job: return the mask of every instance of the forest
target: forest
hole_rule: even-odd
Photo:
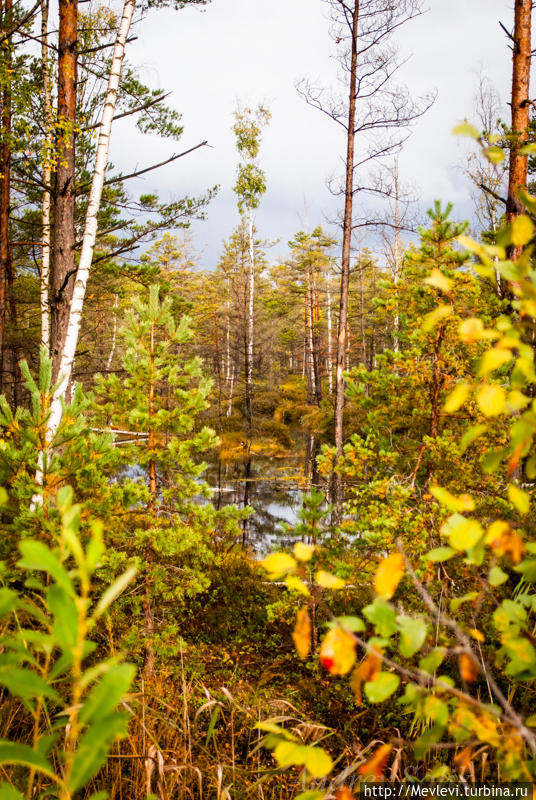
[[[186,145],[181,110],[166,88],[155,88],[128,55],[133,43],[165,8],[184,27],[210,0],[21,0],[0,0],[0,800],[173,800],[349,800],[370,796],[389,799],[452,784],[459,797],[502,787],[504,797],[528,797],[536,781],[536,431],[536,103],[531,97],[533,0],[515,0],[500,10],[508,96],[501,97],[486,74],[478,77],[472,117],[453,109],[453,137],[466,146],[462,168],[470,220],[440,195],[426,211],[403,172],[401,156],[411,131],[434,109],[435,92],[418,96],[402,80],[407,32],[428,11],[422,0],[322,0],[339,83],[304,78],[296,85],[298,100],[340,132],[339,172],[329,180],[338,215],[303,221],[277,256],[259,220],[269,187],[263,149],[276,112],[262,97],[230,108],[234,155],[233,207],[217,259],[198,257],[190,230],[197,220],[209,225],[217,191],[200,177],[195,194],[158,192],[158,175],[180,160],[204,159],[209,140]],[[120,124],[171,145],[145,164],[132,153],[130,173],[114,165],[110,148]]]

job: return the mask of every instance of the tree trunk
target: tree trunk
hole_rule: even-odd
[[[341,268],[341,278],[338,329],[336,356],[334,427],[334,441],[337,461],[343,457],[343,422],[345,383],[343,372],[345,356],[348,313],[348,302],[351,250],[355,147],[356,83],[358,23],[359,19],[359,1],[354,0],[352,16],[349,101],[348,111],[345,189],[345,198]],[[334,521],[339,522],[342,515],[342,475],[335,471],[333,485]]]
[[[252,407],[253,399],[253,348],[254,326],[254,299],[255,281],[254,268],[255,268],[254,259],[253,208],[249,207],[248,212],[249,263],[248,298],[247,344],[246,348],[245,371],[246,375],[245,398],[245,404],[248,440],[252,438],[252,423],[253,411]]]
[[[511,125],[513,138],[510,151],[508,190],[506,213],[507,222],[510,223],[523,212],[523,207],[517,196],[518,189],[527,185],[528,156],[519,152],[527,140],[528,134],[527,130],[529,122],[530,96],[529,92],[531,59],[531,22],[532,0],[515,0],[515,9],[513,43],[513,60],[511,102]],[[508,256],[515,260],[520,254],[523,248],[512,246]]]
[[[53,381],[58,380],[61,358],[67,332],[70,304],[72,298],[75,278],[75,156],[77,41],[78,0],[59,0],[58,62],[57,153],[56,177],[54,191],[54,230],[51,272],[51,352],[53,364]]]
[[[329,391],[330,399],[333,395],[333,364],[332,341],[332,324],[331,301],[331,296],[330,277],[328,273],[327,278],[327,355],[327,366]]]
[[[152,578],[149,572],[154,560],[153,547],[148,543],[145,553],[145,563],[147,571],[145,579],[145,592],[143,601],[145,624],[144,678],[150,681],[154,673],[154,648],[152,643],[154,634],[154,615],[152,609]],[[152,321],[150,335],[149,374],[148,418],[149,422],[148,443],[150,453],[154,453],[155,447],[155,436],[153,426],[154,408],[155,371],[154,332],[154,320]],[[149,462],[149,499],[148,510],[151,515],[155,512],[157,500],[157,480],[155,459],[151,458]]]
[[[4,62],[6,81],[2,94],[1,130],[0,165],[0,392],[4,387],[3,375],[4,371],[5,329],[8,278],[12,270],[9,243],[9,219],[10,215],[11,171],[11,93],[10,89],[11,71],[11,37],[8,38],[2,58]],[[12,0],[6,0],[0,4],[0,18],[8,27],[12,8]]]
[[[41,344],[48,352],[50,348],[50,320],[49,297],[51,238],[51,197],[49,191],[44,188],[42,204],[42,255],[40,281]],[[46,135],[46,143],[45,162],[43,172],[43,182],[47,187],[51,185],[51,173],[50,160],[52,156],[53,136],[52,104],[48,46],[48,28],[49,0],[42,0],[42,22],[41,31],[42,53],[43,88]]]
[[[79,264],[70,309],[66,339],[61,355],[59,373],[63,379],[55,394],[52,402],[47,434],[47,443],[51,442],[61,420],[62,412],[62,401],[71,378],[73,365],[80,329],[82,311],[97,233],[97,221],[108,158],[109,144],[125,47],[135,6],[135,0],[125,0],[122,16],[114,48],[109,78],[108,89],[100,125],[95,165],[89,199]]]

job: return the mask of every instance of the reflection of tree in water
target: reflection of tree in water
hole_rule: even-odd
[[[213,501],[217,508],[227,504],[235,504],[240,507],[251,506],[255,512],[242,523],[242,543],[258,549],[267,547],[272,540],[280,542],[284,536],[284,525],[293,524],[297,519],[297,514],[302,502],[302,494],[308,491],[311,485],[320,486],[321,480],[319,476],[316,461],[320,446],[315,436],[306,436],[303,455],[285,459],[275,459],[253,455],[230,462],[215,462],[207,471],[205,478],[215,489]]]

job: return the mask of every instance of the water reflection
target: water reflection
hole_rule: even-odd
[[[326,491],[319,475],[316,460],[320,446],[315,436],[307,436],[304,448],[300,454],[286,457],[266,457],[245,453],[233,460],[219,461],[209,467],[204,477],[206,481],[214,490],[213,502],[217,509],[228,504],[235,504],[241,507],[251,506],[255,512],[242,523],[242,544],[258,551],[267,551],[275,543],[284,544],[289,537],[285,533],[284,525],[292,525],[297,521],[303,493],[309,491],[311,484]]]

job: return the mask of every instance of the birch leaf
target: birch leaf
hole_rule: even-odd
[[[297,613],[297,620],[292,637],[297,651],[301,659],[305,659],[310,652],[311,642],[311,623],[307,608],[300,608]]]
[[[404,559],[400,553],[393,553],[383,560],[380,564],[376,572],[374,580],[374,586],[377,594],[384,599],[388,599],[392,598],[401,579],[404,573]]]

